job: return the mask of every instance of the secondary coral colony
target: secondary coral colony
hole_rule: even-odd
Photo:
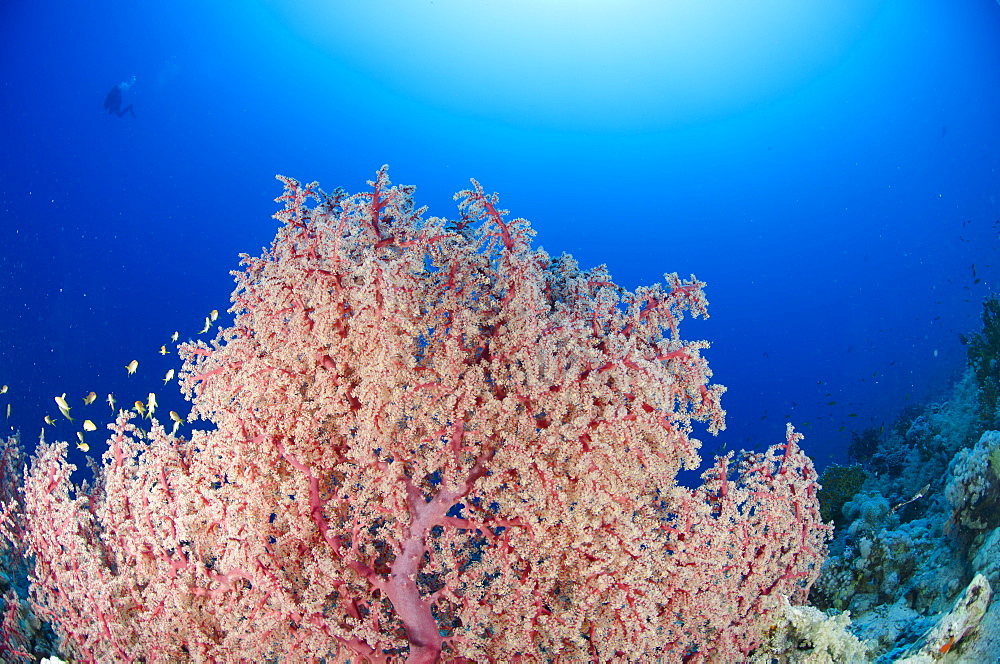
[[[354,196],[285,178],[277,237],[261,256],[243,256],[228,326],[209,318],[201,337],[176,345],[183,364],[175,375],[192,408],[167,431],[155,416],[155,396],[118,411],[91,484],[73,486],[66,442],[41,442],[29,464],[15,436],[0,448],[0,532],[4,540],[0,653],[6,662],[60,657],[77,661],[493,661],[834,662],[989,654],[995,617],[989,607],[1000,564],[1000,433],[996,433],[1000,328],[996,298],[986,301],[982,330],[966,338],[970,365],[945,402],[906,409],[888,430],[855,433],[851,467],[830,466],[819,481],[792,428],[766,452],[717,456],[694,490],[676,483],[677,472],[700,465],[694,422],[714,433],[724,426],[721,395],[701,352],[709,344],[680,337],[683,316],[707,316],[703,282],[667,274],[665,283],[626,292],[602,267],[584,270],[567,254],[555,258],[532,246],[529,222],[513,218],[476,182],[458,194],[458,219],[429,218],[413,204],[413,187],[393,186],[384,167],[367,190]]]

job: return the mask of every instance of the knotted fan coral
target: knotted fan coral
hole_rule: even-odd
[[[318,656],[355,661],[703,661],[742,658],[759,644],[782,595],[802,602],[825,554],[826,529],[818,514],[816,474],[790,427],[786,441],[762,454],[719,457],[695,490],[676,484],[677,472],[700,463],[691,423],[704,422],[712,433],[723,427],[722,387],[710,384],[703,342],[682,340],[678,328],[685,315],[707,315],[702,282],[666,274],[666,284],[625,291],[601,267],[583,271],[568,254],[555,259],[529,244],[534,233],[525,219],[511,219],[477,183],[459,194],[459,219],[426,218],[413,204],[413,187],[391,186],[384,166],[367,192],[347,197],[285,178],[277,238],[263,256],[243,256],[233,300],[234,323],[210,341],[181,344],[182,386],[192,403],[190,419],[212,423],[186,438],[169,434],[157,421],[142,432],[132,411],[119,412],[95,486],[71,488],[64,443],[40,446],[26,484],[29,550],[37,557],[33,595],[73,656],[87,661],[227,661]]]

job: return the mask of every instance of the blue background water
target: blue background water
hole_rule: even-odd
[[[30,448],[48,413],[59,423],[46,437],[73,440],[81,418],[108,421],[107,392],[125,406],[156,390],[163,411],[183,408],[175,386],[161,383],[177,357],[156,354],[173,332],[195,337],[210,309],[226,310],[238,252],[258,253],[274,234],[278,173],[359,192],[381,164],[390,163],[393,182],[418,185],[417,199],[436,215],[454,216],[451,195],[476,177],[516,215],[531,219],[549,253],[572,252],[585,267],[606,262],[617,281],[630,289],[676,271],[708,281],[711,319],[682,327],[685,338],[708,338],[715,380],[727,386],[728,427],[705,451],[780,442],[785,420],[797,424],[819,465],[844,460],[851,430],[888,423],[901,407],[939,396],[965,360],[958,334],[978,329],[982,297],[997,285],[1000,145],[1000,6],[992,0],[781,1],[617,2],[461,2],[457,0],[336,2],[28,2],[13,0],[0,6],[0,383],[10,387],[0,398],[1,433],[21,430]],[[125,97],[138,117],[107,115],[101,106],[109,88],[137,76]],[[58,415],[52,398],[65,392],[78,420],[72,425]],[[136,376],[127,377],[124,367],[133,358],[141,362]],[[81,398],[93,389],[100,400],[84,409]],[[104,448],[97,433],[87,436],[98,455]]]

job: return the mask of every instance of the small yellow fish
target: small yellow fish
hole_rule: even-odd
[[[90,448],[89,444],[85,442],[82,432],[77,432],[77,436],[79,441],[76,446],[80,450],[84,452],[88,452]]]
[[[176,411],[169,411],[170,418],[174,421],[174,424],[170,435],[175,435],[179,427],[183,422],[183,420]]]
[[[154,393],[150,392],[148,395],[147,403],[147,407],[148,417],[151,419],[157,407],[156,397]]]
[[[11,404],[8,403],[6,407],[6,415],[9,420],[11,413]]]
[[[56,397],[54,399],[61,413],[64,417],[70,421],[74,421],[70,416],[70,408],[68,404],[65,399],[65,393],[63,393],[62,396]]]
[[[204,327],[200,330],[199,334],[204,334],[204,333],[208,332],[211,327],[211,321],[207,316],[205,319],[205,323]]]
[[[97,397],[96,393],[92,391],[87,395],[83,399],[84,405],[90,405],[95,401]]]
[[[168,351],[165,345],[161,345],[159,352],[162,355],[167,355]]]
[[[8,385],[4,385],[0,386],[0,394],[5,394],[8,390]]]
[[[86,431],[97,431],[97,426],[90,420],[88,419],[83,422],[83,429]]]
[[[136,400],[134,403],[135,410],[141,415],[139,416],[145,416],[146,412],[145,406],[142,401]]]
[[[44,418],[45,423],[52,426],[55,426],[55,422],[51,416],[47,415]]]
[[[116,402],[112,394],[109,393],[107,396],[107,402],[109,405],[113,413],[115,409],[115,406]]]
[[[178,340],[179,336],[179,332],[175,331],[171,336],[171,340],[172,342],[176,342]]]
[[[129,375],[133,374],[136,372],[138,365],[138,360],[133,360],[125,367]]]
[[[165,384],[174,378],[175,374],[175,370],[174,369],[170,369],[166,374],[164,380],[164,384]]]
[[[210,313],[209,317],[212,322],[214,322],[218,317],[218,310],[213,309]]]

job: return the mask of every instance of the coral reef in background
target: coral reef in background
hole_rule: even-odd
[[[325,658],[380,661],[734,661],[746,658],[789,621],[786,606],[803,601],[823,559],[829,527],[820,521],[815,471],[789,424],[786,441],[761,453],[718,456],[695,491],[676,484],[677,471],[700,464],[691,423],[704,422],[712,433],[722,427],[721,386],[712,385],[701,342],[682,340],[678,327],[685,315],[707,315],[702,283],[667,274],[665,284],[629,292],[615,285],[603,267],[584,271],[567,254],[555,259],[529,245],[533,234],[525,219],[511,219],[477,183],[459,194],[461,219],[425,218],[412,202],[413,187],[391,186],[384,167],[368,192],[349,197],[284,178],[282,223],[271,249],[259,257],[244,256],[233,297],[235,321],[212,341],[181,344],[182,384],[193,405],[190,419],[211,423],[183,438],[169,433],[153,418],[147,431],[132,411],[120,411],[94,485],[73,486],[64,443],[39,445],[24,487],[28,550],[36,558],[32,587],[35,609],[53,622],[68,654],[83,660],[217,661]]]
[[[997,661],[1000,655],[996,634],[1000,626],[1000,607],[975,586],[999,588],[1000,578],[1000,432],[989,430],[996,425],[997,354],[1000,350],[1000,309],[994,296],[984,302],[983,331],[963,338],[969,349],[969,364],[946,400],[921,407],[908,406],[881,437],[874,428],[856,435],[851,446],[867,475],[862,487],[841,507],[842,528],[838,528],[828,558],[809,598],[815,606],[832,611],[849,611],[853,621],[848,629],[869,644],[875,661],[929,661],[919,648],[946,633],[933,656],[936,660],[946,654],[951,661]],[[961,633],[955,632],[962,593],[976,601],[975,624],[966,624]]]
[[[997,407],[1000,396],[1000,373],[997,366],[1000,361],[1000,301],[995,294],[984,299],[982,317],[983,326],[981,332],[960,336],[962,343],[966,345],[969,364],[975,375],[979,388],[980,416],[991,428],[997,425]]]
[[[819,481],[821,488],[818,494],[820,505],[821,515],[824,522],[833,522],[836,528],[845,525],[846,519],[842,511],[845,504],[853,498],[861,489],[867,476],[860,463],[849,466],[843,466],[836,464],[831,464],[820,475]]]

